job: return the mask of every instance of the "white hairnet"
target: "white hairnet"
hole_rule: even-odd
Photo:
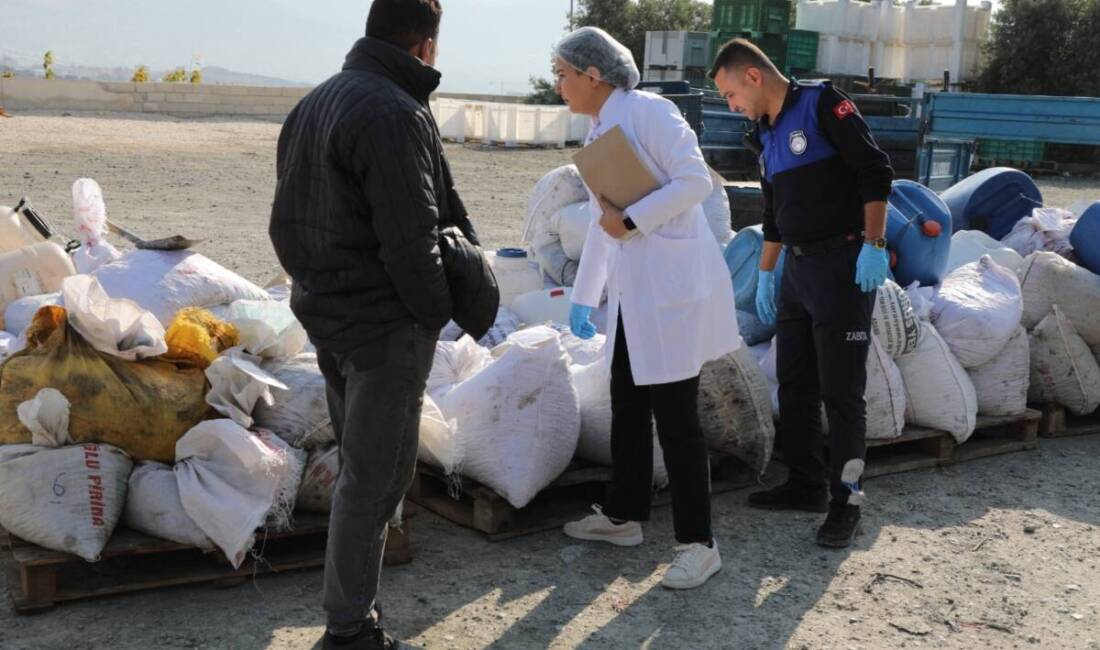
[[[565,36],[554,48],[554,55],[582,73],[587,73],[589,67],[595,67],[600,73],[599,79],[620,88],[632,89],[640,82],[640,74],[630,50],[603,30],[595,27],[583,27]]]

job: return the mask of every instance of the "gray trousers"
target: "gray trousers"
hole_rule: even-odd
[[[318,363],[326,381],[328,405],[339,449],[340,469],[334,490],[324,570],[323,601],[329,631],[334,634],[355,634],[365,622],[372,622],[388,525],[412,481],[417,457],[419,425],[423,397],[439,334],[412,324],[365,343],[359,348],[349,353],[333,353],[318,349]]]

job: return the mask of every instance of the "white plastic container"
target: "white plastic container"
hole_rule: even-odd
[[[60,290],[62,282],[65,278],[77,274],[69,256],[62,247],[52,242],[43,242],[0,255],[0,312],[4,311],[9,303],[20,298],[56,292]]]
[[[984,255],[990,255],[997,264],[1015,272],[1023,265],[1023,257],[1014,250],[1008,248],[982,231],[972,230],[961,230],[953,235],[951,245],[947,267],[947,274],[966,264],[977,261]]]
[[[511,309],[519,318],[521,322],[530,325],[535,325],[550,322],[568,326],[571,307],[571,300],[572,288],[552,288],[528,292],[517,297],[512,304]]]
[[[496,277],[500,291],[500,305],[511,307],[514,300],[520,295],[543,288],[544,284],[541,273],[536,265],[532,264],[524,250],[513,248],[502,248],[497,251],[488,253],[487,257]]]
[[[12,208],[5,206],[0,206],[0,253],[6,253],[19,250],[24,247],[40,243],[46,241],[39,232],[20,214],[15,212]]]

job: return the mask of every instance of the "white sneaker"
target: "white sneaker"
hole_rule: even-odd
[[[593,505],[592,508],[596,514],[588,516],[578,521],[566,523],[562,530],[566,535],[575,539],[590,541],[603,541],[619,546],[637,546],[643,542],[643,535],[641,526],[638,522],[630,521],[620,524],[616,524],[603,514],[600,505]]]
[[[663,587],[670,589],[690,589],[698,587],[706,583],[709,578],[721,570],[722,565],[717,543],[715,540],[712,548],[702,544],[692,544],[675,547],[679,553],[667,571],[661,583]]]

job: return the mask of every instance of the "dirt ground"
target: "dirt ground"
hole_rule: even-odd
[[[391,631],[427,648],[1064,648],[1100,648],[1100,436],[1043,441],[1040,449],[950,467],[870,480],[863,536],[848,552],[826,552],[811,543],[817,515],[754,512],[744,505],[746,490],[714,497],[714,520],[725,563],[722,573],[701,589],[687,593],[664,592],[657,583],[673,548],[669,508],[656,508],[643,546],[623,550],[576,543],[553,531],[490,545],[479,535],[421,511],[412,522],[416,561],[384,573],[381,598]],[[72,233],[70,185],[78,176],[91,176],[102,184],[111,216],[141,234],[156,237],[177,233],[208,239],[198,250],[251,279],[263,282],[278,269],[265,232],[274,182],[275,124],[239,121],[183,121],[111,116],[42,115],[0,119],[0,204],[12,205],[26,194],[58,230]],[[0,605],[0,648],[137,649],[154,648],[313,649],[321,636],[320,570],[262,577],[235,589],[181,588],[65,605],[37,617],[22,618]],[[447,145],[459,188],[488,246],[516,244],[528,191],[543,173],[568,160],[568,151],[486,151],[473,146]],[[1080,199],[1100,199],[1100,181],[1058,178],[1040,182],[1048,205],[1067,206]],[[781,478],[774,470],[764,482]]]

